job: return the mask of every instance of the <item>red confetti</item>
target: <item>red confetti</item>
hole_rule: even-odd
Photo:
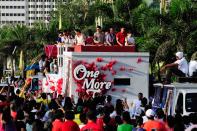
[[[111,72],[113,76],[116,75],[117,72],[115,70],[111,70],[113,71]]]
[[[125,67],[123,65],[121,68],[120,66],[120,71],[125,71]]]
[[[54,91],[55,91],[55,86],[50,87],[51,90]]]
[[[116,88],[112,88],[111,91],[114,92],[116,91]]]
[[[98,62],[102,62],[103,60],[103,58],[101,57],[97,57],[96,60]]]
[[[123,94],[125,92],[127,91],[124,89],[122,89]]]
[[[127,69],[130,71],[131,71],[135,70],[132,68]]]
[[[138,64],[142,62],[142,58],[140,56],[139,58],[138,56],[137,61]]]

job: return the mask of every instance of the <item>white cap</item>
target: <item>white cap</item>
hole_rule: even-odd
[[[155,116],[155,112],[151,109],[148,109],[146,112],[146,116],[149,117],[154,117]]]
[[[183,52],[177,52],[176,55],[180,60],[183,56]]]

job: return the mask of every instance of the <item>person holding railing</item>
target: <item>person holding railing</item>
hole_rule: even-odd
[[[75,40],[74,44],[77,45],[81,45],[85,46],[85,36],[82,32],[81,34],[81,30],[77,29],[75,31],[76,36],[75,34],[75,38],[74,42]]]
[[[102,31],[101,26],[97,26],[96,31],[94,34],[94,43],[96,43],[98,45],[103,45],[105,40],[105,35]]]

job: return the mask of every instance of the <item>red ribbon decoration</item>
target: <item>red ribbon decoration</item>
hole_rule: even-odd
[[[122,89],[123,94],[125,92],[127,91],[124,89]]]
[[[126,68],[123,66],[121,66],[120,69],[120,71],[125,71]]]
[[[103,60],[103,58],[101,57],[97,57],[96,60],[98,62],[102,62]]]
[[[113,76],[116,75],[117,72],[115,70],[111,70],[113,71],[111,72]]]
[[[55,86],[51,86],[50,89],[53,91],[55,91]]]
[[[138,64],[142,62],[142,58],[140,56],[139,58],[138,56],[137,61]]]
[[[39,87],[40,86],[42,86],[42,81],[40,79],[38,82]]]
[[[114,92],[116,91],[116,88],[112,88],[111,91]]]

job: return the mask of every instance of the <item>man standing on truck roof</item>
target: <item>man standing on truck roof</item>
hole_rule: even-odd
[[[162,67],[160,71],[162,72],[166,70],[167,68],[168,70],[168,72],[166,76],[166,80],[165,82],[166,84],[171,82],[171,79],[172,73],[176,75],[176,76],[183,77],[187,76],[188,72],[188,63],[185,58],[183,54],[183,52],[177,52],[176,55],[176,59],[178,59],[174,62],[166,65]]]

